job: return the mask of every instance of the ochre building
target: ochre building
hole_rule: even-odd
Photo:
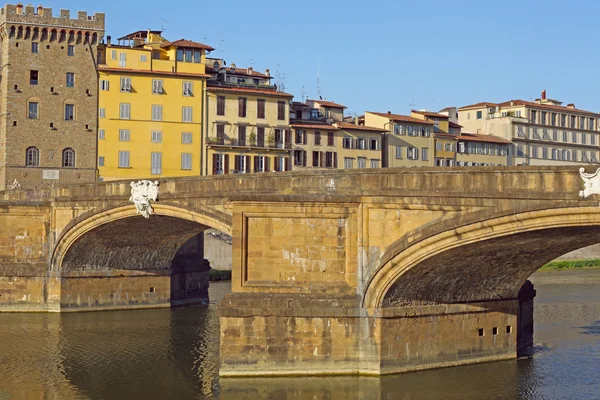
[[[17,5],[5,5],[0,11],[0,79],[0,190],[19,187],[32,188],[62,183],[74,183],[94,181],[96,177],[96,144],[98,83],[95,63],[96,49],[104,34],[104,13],[89,15],[81,10],[72,18],[69,10],[60,10],[60,14],[54,16],[51,8]]]
[[[137,31],[118,39],[120,44],[112,44],[110,40],[99,48],[99,94],[98,165],[101,180],[182,176],[197,176],[201,174],[202,157],[203,95],[206,79],[206,52],[213,50],[210,46],[185,39],[169,41],[161,36],[161,31]]]

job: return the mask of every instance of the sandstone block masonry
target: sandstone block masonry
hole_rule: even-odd
[[[98,13],[91,15],[81,11],[72,19],[69,10],[61,10],[59,16],[54,16],[51,8],[14,5],[5,5],[0,11],[0,62],[2,66],[0,92],[0,191],[16,182],[25,188],[36,188],[59,183],[89,182],[96,180],[98,85],[96,66],[97,46],[104,34],[104,14]]]

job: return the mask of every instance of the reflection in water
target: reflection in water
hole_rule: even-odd
[[[161,398],[194,399],[215,398],[240,400],[261,399],[329,400],[344,399],[398,399],[402,400],[439,399],[534,399],[597,398],[600,388],[597,373],[600,366],[600,270],[583,271],[555,271],[536,274],[532,279],[537,286],[535,346],[533,358],[374,378],[362,377],[218,379],[218,318],[215,306],[172,309],[86,313],[57,315],[41,314],[0,314],[0,399],[146,399]],[[211,297],[213,303],[222,297],[230,287],[228,282],[211,283]]]

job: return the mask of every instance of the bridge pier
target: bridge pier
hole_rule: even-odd
[[[336,298],[310,295],[278,294],[262,295],[233,293],[224,299],[221,305],[221,376],[314,375],[381,375],[409,371],[517,358],[517,316],[519,304],[518,299],[483,303],[434,305],[388,308],[370,310],[359,307],[359,298],[349,296]]]

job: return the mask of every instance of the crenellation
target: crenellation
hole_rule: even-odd
[[[57,28],[61,27],[66,28],[73,28],[89,30],[104,30],[105,14],[96,12],[93,16],[89,15],[86,11],[78,11],[77,18],[71,19],[71,14],[69,10],[61,9],[58,16],[54,16],[52,8],[40,6],[36,8],[32,6],[23,7],[18,5],[7,4],[0,10],[0,26],[6,23],[28,25],[36,25]]]
[[[87,12],[85,11],[77,11],[78,15],[77,19],[80,20],[88,20]]]
[[[60,18],[63,19],[70,19],[70,10],[62,9],[60,11]]]

